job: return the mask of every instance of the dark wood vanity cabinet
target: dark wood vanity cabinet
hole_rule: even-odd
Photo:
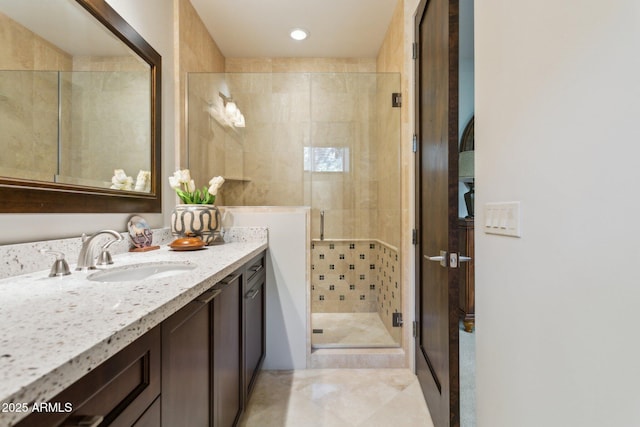
[[[162,373],[162,426],[169,427],[179,426],[198,427],[232,427],[237,421],[242,410],[241,375],[241,306],[240,298],[242,270],[227,277],[162,323],[162,341],[163,362]]]
[[[49,403],[59,402],[60,407],[70,404],[73,412],[39,413],[30,415],[16,425],[23,427],[71,426],[174,427],[231,427],[237,424],[244,409],[265,355],[265,253],[262,253],[231,274],[55,397]]]
[[[244,352],[243,375],[243,396],[246,402],[251,392],[265,356],[266,345],[265,316],[265,305],[266,301],[265,294],[266,279],[265,268],[265,256],[262,254],[248,263],[245,272],[245,279],[243,283],[243,320]]]
[[[163,349],[162,426],[173,427],[178,425],[188,427],[210,426],[215,427],[231,427],[237,425],[265,355],[265,298],[264,294],[265,276],[265,256],[263,252],[217,284],[163,323]]]
[[[460,254],[465,256],[472,257],[470,261],[460,263],[459,312],[466,332],[472,332],[474,328],[475,318],[475,273],[474,222],[474,218],[459,218],[458,226],[459,236],[459,246]]]

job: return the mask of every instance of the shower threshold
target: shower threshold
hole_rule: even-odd
[[[360,348],[396,348],[401,345],[394,340],[387,330],[378,314],[378,313],[312,313],[312,332],[311,340],[313,349]]]

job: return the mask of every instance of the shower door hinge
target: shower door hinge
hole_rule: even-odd
[[[394,313],[392,313],[392,326],[395,327],[402,327],[403,323],[402,313],[396,312]]]
[[[417,245],[418,241],[418,238],[417,229],[413,229],[412,232],[412,243],[413,245]]]
[[[402,106],[402,97],[401,93],[392,93],[392,107],[394,108],[398,108]]]
[[[417,42],[413,42],[412,47],[412,59],[417,59],[418,55],[418,44]]]
[[[418,145],[417,135],[415,134],[414,133],[412,140],[412,151],[415,153],[417,153]]]
[[[414,338],[417,338],[417,329],[418,323],[417,321],[413,321],[412,324],[413,328],[413,332],[412,333]]]

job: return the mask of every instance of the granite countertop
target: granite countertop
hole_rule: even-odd
[[[0,404],[9,402],[22,403],[45,402],[151,329],[258,254],[267,248],[266,229],[263,238],[252,241],[231,242],[194,251],[171,251],[166,244],[158,250],[141,253],[128,253],[114,256],[114,267],[147,262],[188,262],[197,264],[197,268],[170,277],[111,283],[93,282],[86,279],[87,273],[73,271],[71,275],[60,278],[48,278],[48,270],[0,280]],[[11,425],[28,414],[4,411],[0,407],[0,426]]]

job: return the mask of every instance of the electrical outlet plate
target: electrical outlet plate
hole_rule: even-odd
[[[483,227],[485,233],[510,236],[515,237],[521,237],[520,202],[502,202],[498,203],[486,203],[484,206],[484,222]]]

